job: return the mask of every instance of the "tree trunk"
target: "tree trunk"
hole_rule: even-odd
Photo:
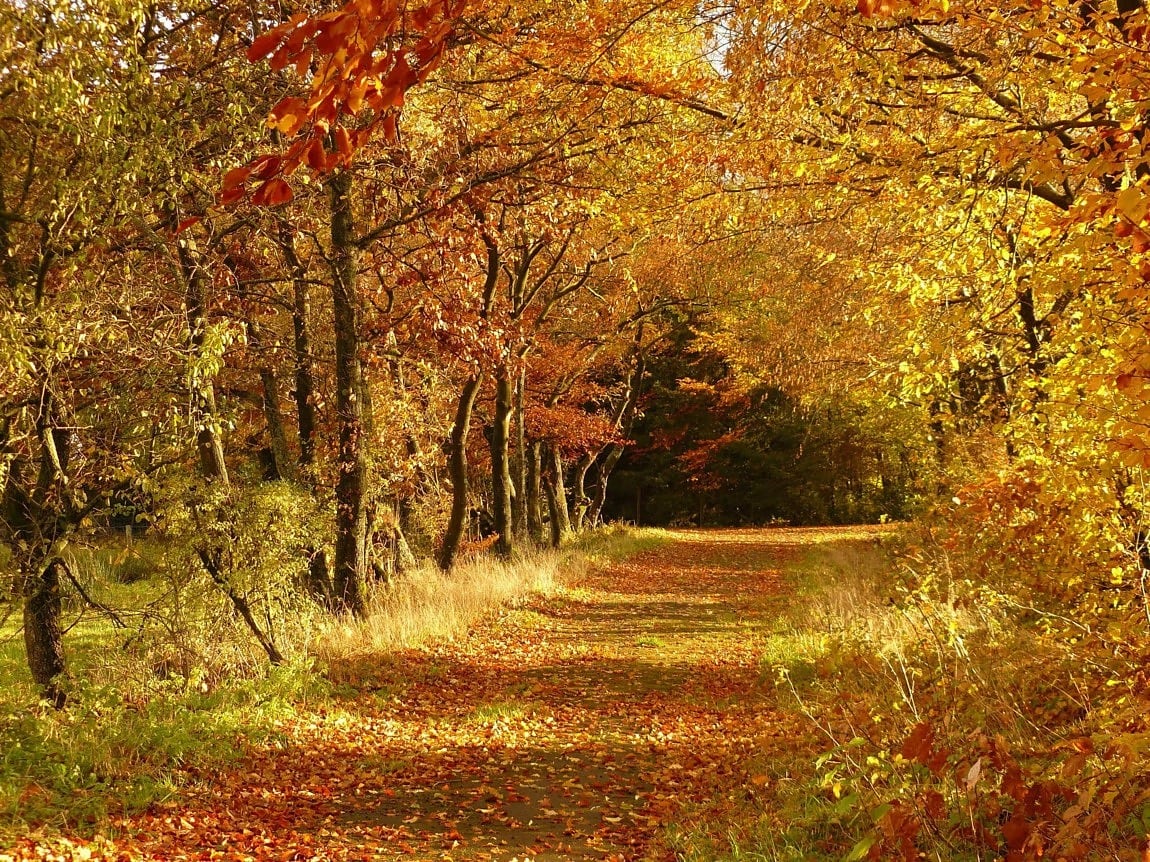
[[[529,454],[526,447],[524,406],[526,379],[526,369],[524,364],[518,373],[514,395],[514,408],[512,416],[512,423],[514,446],[511,456],[511,474],[513,483],[512,510],[513,534],[517,540],[526,540],[529,535],[527,507],[528,503],[528,495],[527,491],[528,477],[527,459]]]
[[[213,383],[209,380],[192,378],[191,383],[191,417],[196,429],[196,444],[201,474],[208,479],[227,485],[229,481],[221,436],[219,432]],[[185,311],[188,323],[190,356],[193,363],[202,356],[206,338],[206,314],[204,277],[202,269],[182,240],[177,249],[185,284]]]
[[[437,561],[440,568],[445,571],[450,570],[455,562],[467,523],[469,488],[468,490],[466,444],[475,402],[482,382],[482,372],[478,372],[465,384],[459,399],[450,442],[449,472],[452,483],[452,507],[449,521]]]
[[[310,325],[310,287],[307,281],[307,272],[295,249],[291,226],[286,221],[281,223],[279,241],[281,251],[293,274],[293,305],[292,309],[295,388],[294,397],[297,409],[297,424],[299,440],[299,455],[297,463],[305,480],[310,479],[315,459],[317,425]]]
[[[543,542],[541,503],[542,444],[538,441],[534,441],[526,448],[526,476],[524,500],[524,505],[527,528],[527,533],[533,542]]]
[[[426,493],[432,482],[425,468],[422,449],[419,439],[413,430],[409,429],[405,436],[405,449],[414,472],[415,484],[414,494],[407,494],[397,500],[396,507],[397,525],[402,542],[401,555],[405,555],[411,559],[397,560],[397,571],[401,572],[417,564],[406,538],[406,532],[411,528],[413,512],[412,497],[419,497]],[[394,332],[388,332],[388,345],[394,352],[388,363],[394,387],[405,398],[407,393],[406,377],[402,360],[398,353],[398,347]]]
[[[66,696],[57,686],[57,679],[65,670],[62,640],[60,582],[65,564],[59,557],[51,559],[41,572],[27,574],[24,579],[25,600],[23,610],[24,637],[27,660],[33,679],[41,688],[45,696],[57,709],[65,706]]]
[[[510,421],[513,408],[512,384],[506,365],[497,369],[496,384],[495,413],[490,447],[492,468],[493,510],[496,531],[499,535],[495,548],[500,557],[507,559],[512,555],[513,549],[512,479],[509,460]]]
[[[394,567],[397,574],[403,574],[415,568],[417,564],[417,560],[408,543],[404,532],[400,512],[400,508],[397,504],[395,513],[394,532],[395,553],[394,558]]]
[[[273,369],[266,367],[260,372],[262,387],[262,404],[268,432],[269,442],[275,468],[276,478],[290,481],[294,475],[292,460],[290,456],[279,397],[278,384],[278,377]]]
[[[547,473],[542,481],[548,507],[550,540],[552,547],[557,548],[561,546],[563,539],[563,534],[560,521],[560,515],[555,482],[551,474]]]
[[[326,551],[322,548],[308,547],[305,551],[308,563],[305,586],[308,591],[317,602],[326,608],[331,609],[334,604],[332,595],[333,591],[330,573],[329,559]]]
[[[595,490],[595,494],[591,501],[586,520],[586,526],[593,528],[600,523],[603,508],[605,504],[609,477],[624,451],[624,446],[617,444],[612,444],[600,465]]]
[[[576,465],[574,473],[575,477],[573,492],[573,499],[575,510],[571,518],[573,531],[579,533],[585,528],[586,515],[590,506],[590,499],[587,493],[587,477],[596,460],[598,452],[582,454]]]
[[[553,545],[558,546],[573,531],[567,502],[561,451],[556,443],[546,443],[545,457],[546,461],[544,481],[551,515]]]
[[[260,366],[261,398],[274,470],[273,479],[292,479],[294,473],[288,445],[279,395],[279,380],[273,363],[265,356]],[[256,320],[248,320],[249,345],[257,352],[263,350],[262,333]]]
[[[642,352],[641,343],[637,342],[635,352],[635,364],[628,377],[627,386],[622,407],[616,418],[616,428],[626,436],[630,435],[637,412],[643,377],[645,372],[645,362]],[[599,523],[606,499],[609,478],[624,451],[624,445],[616,443],[609,446],[606,454],[599,463],[595,492],[587,516],[588,526],[594,527]]]
[[[327,180],[331,210],[331,232],[333,324],[335,338],[336,404],[339,449],[335,492],[336,514],[333,571],[332,575],[334,599],[338,609],[358,616],[364,613],[362,589],[368,570],[367,477],[367,453],[369,442],[366,438],[361,400],[365,383],[360,362],[357,305],[358,256],[355,245],[352,205],[352,174],[342,169]]]

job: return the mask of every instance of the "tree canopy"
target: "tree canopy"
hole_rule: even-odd
[[[70,697],[61,601],[80,601],[123,623],[75,574],[75,550],[105,547],[118,529],[149,531],[163,547],[169,589],[142,618],[138,642],[153,638],[190,669],[193,651],[175,645],[189,595],[256,645],[240,664],[291,662],[293,623],[311,614],[364,619],[377,592],[425,557],[449,573],[465,558],[489,552],[507,561],[615,519],[669,527],[906,522],[947,554],[947,575],[996,589],[1024,584],[1035,608],[1138,665],[1146,650],[1150,359],[1149,17],[1141,2],[650,0],[243,2],[236,0],[0,0],[0,541],[32,679],[57,707]]]

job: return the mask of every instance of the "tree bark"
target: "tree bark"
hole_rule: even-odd
[[[294,398],[297,409],[297,424],[299,440],[299,455],[297,463],[305,479],[311,479],[315,460],[317,424],[310,324],[311,307],[310,300],[310,287],[307,281],[307,272],[295,249],[291,226],[286,221],[280,224],[279,244],[283,255],[293,273],[293,305],[292,310],[295,389]]]
[[[395,513],[394,534],[395,551],[394,560],[394,567],[397,574],[403,574],[415,568],[417,561],[415,556],[410,547],[405,535],[399,506],[397,504]]]
[[[58,677],[66,671],[62,642],[60,582],[65,563],[56,556],[38,573],[29,573],[25,578],[25,598],[23,611],[24,637],[27,660],[33,679],[41,688],[45,696],[57,709],[65,706],[66,696],[57,685]]]
[[[542,489],[541,484],[542,462],[542,444],[538,441],[534,441],[527,446],[526,457],[526,476],[524,502],[527,532],[533,542],[543,542],[543,528],[541,508]]]
[[[627,387],[622,408],[617,417],[616,427],[625,437],[630,435],[638,409],[638,403],[642,388],[642,382],[645,371],[645,362],[641,349],[637,343],[635,355],[635,363],[628,377]],[[594,496],[591,501],[586,520],[588,526],[594,527],[599,523],[606,499],[609,478],[624,451],[624,445],[615,442],[609,446],[605,455],[599,463]]]
[[[336,401],[339,446],[335,494],[336,514],[333,571],[332,575],[334,599],[339,610],[359,616],[364,613],[362,592],[369,566],[367,509],[368,449],[361,398],[365,384],[359,354],[357,278],[358,274],[358,257],[355,244],[352,204],[352,174],[342,169],[328,179],[331,213],[331,232],[333,323],[335,339]]]
[[[279,393],[279,379],[271,359],[265,356],[261,361],[259,373],[261,384],[261,403],[264,415],[274,470],[274,479],[294,479],[293,465],[288,446]],[[255,320],[249,319],[248,324],[249,343],[253,350],[259,352],[264,349],[261,329]]]
[[[563,540],[556,486],[551,474],[547,474],[542,482],[547,500],[549,518],[548,520],[551,546],[557,548],[561,546]]]
[[[36,427],[40,443],[39,467],[34,487],[30,493],[20,485],[25,472],[25,462],[19,456],[10,462],[4,497],[4,519],[12,547],[26,547],[26,561],[21,567],[21,591],[24,597],[23,622],[26,657],[31,674],[46,699],[59,709],[66,704],[66,696],[56,682],[66,668],[62,640],[60,582],[66,564],[58,557],[45,558],[61,534],[75,526],[76,516],[68,497],[68,474],[72,432],[61,427],[55,398],[46,386]],[[48,504],[55,490],[59,496],[57,506]]]
[[[274,370],[266,366],[260,373],[262,388],[262,404],[269,437],[269,442],[275,468],[276,478],[290,481],[294,476],[293,464],[288,447],[278,389],[278,378]]]
[[[545,445],[545,470],[544,481],[551,518],[552,543],[558,547],[572,531],[572,526],[567,502],[561,451],[556,443],[550,442]]]
[[[511,475],[513,484],[512,505],[512,533],[516,540],[526,540],[529,535],[527,508],[528,504],[527,493],[528,475],[527,461],[529,454],[526,447],[524,406],[526,382],[526,367],[521,365],[514,389],[514,405],[511,421],[514,447],[510,457]]]
[[[452,508],[448,524],[437,561],[440,568],[446,572],[454,565],[467,523],[469,489],[468,489],[466,444],[475,402],[482,382],[482,372],[478,372],[467,381],[460,395],[450,441],[449,472],[452,483]]]
[[[587,477],[591,468],[595,463],[599,453],[597,452],[583,454],[577,463],[574,471],[575,479],[573,491],[573,498],[575,510],[572,519],[572,529],[576,532],[582,532],[585,526],[586,515],[590,506],[590,499],[587,493]]]
[[[600,523],[603,508],[605,504],[609,477],[624,451],[624,446],[617,444],[613,444],[600,464],[599,471],[595,487],[595,493],[590,503],[586,518],[586,526],[593,528]]]
[[[228,475],[221,436],[219,432],[214,387],[211,381],[192,379],[190,385],[192,420],[196,428],[196,445],[202,476],[228,485]],[[185,296],[185,313],[188,321],[190,358],[194,361],[203,355],[206,339],[206,305],[203,269],[195,259],[183,241],[178,244],[177,251],[184,280]]]
[[[512,480],[509,455],[510,421],[513,410],[513,389],[508,369],[505,365],[497,369],[496,382],[495,414],[490,448],[492,468],[493,510],[496,532],[500,535],[494,547],[499,556],[506,559],[511,557],[513,550]]]

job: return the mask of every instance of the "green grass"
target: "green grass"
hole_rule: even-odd
[[[482,726],[487,726],[502,722],[508,722],[536,715],[543,707],[539,704],[518,698],[513,700],[501,700],[484,704],[474,709],[464,720]]]
[[[636,646],[651,648],[665,648],[667,644],[663,638],[652,635],[646,635],[636,638]]]
[[[4,608],[8,614],[0,628],[0,842],[37,828],[92,828],[110,813],[138,811],[176,795],[188,767],[227,763],[238,757],[247,743],[268,737],[275,718],[289,716],[300,701],[326,696],[327,684],[302,660],[257,676],[211,679],[196,671],[187,676],[159,674],[153,658],[132,643],[144,610],[170,588],[157,574],[163,548],[154,542],[136,542],[130,552],[115,540],[100,548],[70,550],[68,557],[74,575],[91,598],[114,609],[128,628],[119,628],[108,615],[88,607],[68,589],[63,614],[68,673],[61,686],[69,693],[70,707],[58,712],[43,704],[26,668],[19,606],[16,601]]]

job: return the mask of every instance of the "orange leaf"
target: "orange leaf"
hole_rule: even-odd
[[[416,29],[421,30],[425,30],[437,14],[441,11],[442,3],[437,1],[417,10],[412,17],[412,21]]]
[[[385,140],[389,143],[395,143],[398,139],[397,116],[393,113],[387,115],[382,122],[382,127]]]
[[[326,155],[322,140],[317,137],[308,149],[307,154],[307,161],[308,165],[313,171],[320,172],[324,171],[326,164]]]
[[[273,52],[282,41],[284,36],[283,27],[279,26],[262,34],[253,41],[247,52],[247,59],[251,62],[258,62]]]
[[[275,178],[264,183],[252,194],[252,203],[259,206],[276,206],[292,200],[293,193],[289,185],[281,179]]]
[[[350,136],[347,129],[342,126],[335,127],[335,139],[338,151],[345,158],[349,158],[353,153]]]
[[[251,166],[242,166],[230,170],[225,174],[222,185],[224,190],[229,190],[241,185],[247,180],[252,171]]]

